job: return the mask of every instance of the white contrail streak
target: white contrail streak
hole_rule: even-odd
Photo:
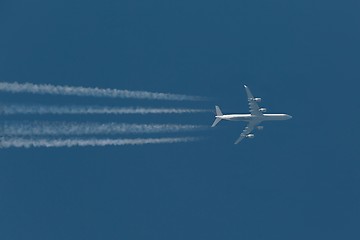
[[[205,126],[197,125],[164,124],[135,124],[113,123],[93,123],[87,122],[83,123],[71,122],[5,122],[1,124],[2,126],[2,130],[0,130],[0,135],[5,136],[28,136],[51,135],[92,135],[101,134],[105,135],[128,134],[138,134],[161,133],[170,133],[186,131],[192,131],[205,129]]]
[[[99,139],[95,138],[91,139],[60,139],[44,138],[40,139],[16,138],[6,138],[2,137],[0,140],[0,148],[21,147],[27,148],[34,147],[73,147],[96,146],[111,146],[134,145],[154,144],[173,143],[183,143],[200,140],[197,138],[190,137],[178,138],[147,138],[125,139]]]
[[[18,83],[0,82],[0,91],[15,93],[22,93],[43,94],[73,96],[79,96],[102,97],[117,98],[140,99],[165,100],[183,101],[187,100],[192,101],[207,100],[201,97],[166,93],[162,93],[142,91],[119,90],[117,89],[106,89],[85,87],[63,86],[44,84],[22,83]]]
[[[196,113],[211,112],[211,110],[201,109],[193,109],[171,108],[152,108],[130,107],[125,108],[119,107],[97,106],[57,106],[35,105],[21,105],[13,104],[9,105],[1,104],[0,107],[0,114],[4,115],[25,114],[58,114],[56,115],[65,114],[119,114],[117,115],[126,114],[173,114]]]

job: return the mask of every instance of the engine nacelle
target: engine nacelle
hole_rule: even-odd
[[[267,111],[267,109],[265,108],[260,108],[259,111],[263,113],[266,113]]]
[[[262,99],[260,98],[253,98],[253,102],[254,101],[258,103],[262,101]]]
[[[257,130],[263,130],[264,128],[264,126],[257,126]]]
[[[252,139],[256,136],[253,134],[249,134],[245,136],[247,137],[245,138],[249,138]]]

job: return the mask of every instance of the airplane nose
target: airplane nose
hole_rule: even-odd
[[[290,115],[288,115],[288,119],[292,119],[292,116]]]

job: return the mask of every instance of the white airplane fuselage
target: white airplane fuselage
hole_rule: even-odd
[[[288,120],[292,118],[290,115],[286,114],[265,114],[257,116],[256,115],[246,114],[227,114],[225,115],[219,116],[214,116],[222,120],[235,121],[244,121],[246,122],[256,120],[257,122],[270,121],[279,121]]]

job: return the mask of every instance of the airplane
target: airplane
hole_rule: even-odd
[[[263,99],[254,97],[249,88],[245,84],[244,86],[246,91],[250,112],[249,114],[228,114],[224,115],[220,109],[219,106],[215,106],[216,115],[213,123],[211,127],[215,127],[221,120],[238,121],[243,121],[248,122],[247,125],[234,144],[238,144],[245,138],[253,139],[256,136],[252,133],[255,128],[258,130],[263,130],[264,126],[259,126],[259,124],[265,121],[275,121],[288,120],[292,118],[292,116],[285,114],[264,114],[268,110],[265,108],[261,108],[257,105]]]

